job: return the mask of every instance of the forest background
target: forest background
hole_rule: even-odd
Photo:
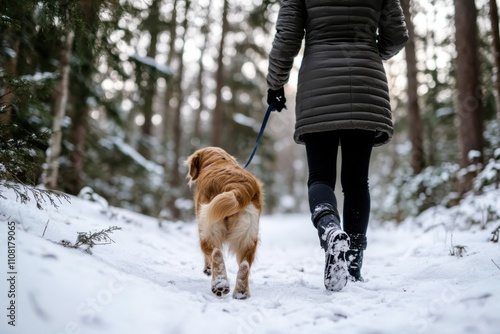
[[[194,214],[191,193],[186,183],[184,161],[194,150],[206,146],[221,146],[244,164],[251,153],[266,110],[266,83],[267,65],[280,1],[199,0],[0,0],[0,185],[14,189],[21,201],[28,199],[27,192],[38,194],[34,199],[43,202],[52,189],[75,195],[83,190],[96,198],[104,198],[110,205],[125,208],[165,220],[191,220]],[[389,144],[374,150],[370,180],[373,214],[379,221],[392,220],[399,221],[437,205],[454,206],[469,192],[480,193],[485,186],[500,183],[500,86],[498,78],[500,58],[497,0],[402,0],[411,39],[404,50],[385,64],[391,94],[395,135]],[[272,115],[256,156],[248,168],[265,183],[267,212],[307,212],[307,170],[304,147],[293,142],[295,85],[301,58],[299,54],[286,92],[288,109]],[[489,208],[489,214],[499,217],[498,208]]]

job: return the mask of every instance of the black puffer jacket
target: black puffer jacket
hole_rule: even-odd
[[[297,143],[303,143],[302,135],[306,133],[342,129],[363,129],[376,131],[376,147],[389,141],[393,133],[390,101],[386,76],[382,61],[391,58],[403,48],[408,38],[408,33],[399,0],[282,0],[281,6],[276,26],[276,33],[269,59],[268,86],[272,89],[279,89],[287,83],[294,59],[300,50],[305,33],[305,50],[299,74],[296,101],[296,121],[294,138]]]

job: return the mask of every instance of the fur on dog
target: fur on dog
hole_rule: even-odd
[[[263,190],[261,182],[249,172],[240,166],[235,158],[219,147],[206,147],[193,153],[185,162],[189,169],[187,177],[189,186],[196,184],[194,195],[195,208],[201,249],[205,259],[204,273],[212,276],[212,292],[219,296],[229,293],[230,289],[222,251],[223,245],[228,245],[229,251],[235,254],[239,267],[233,297],[237,299],[244,299],[251,297],[248,282],[251,267],[254,260],[258,241],[259,221],[263,206]]]

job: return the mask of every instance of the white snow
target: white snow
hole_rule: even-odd
[[[150,57],[144,56],[144,57],[137,54],[132,55],[128,56],[136,61],[155,69],[159,72],[167,76],[168,77],[172,76],[175,74],[173,70],[169,66],[159,63],[154,59]]]
[[[468,157],[469,161],[473,161],[480,158],[481,156],[481,152],[476,150],[470,150],[468,153]]]
[[[26,75],[19,77],[23,80],[33,81],[38,82],[48,79],[53,79],[57,78],[57,74],[52,72],[38,72],[33,75]]]
[[[9,47],[4,47],[4,51],[9,57],[13,59],[17,57],[17,52],[11,48]]]
[[[363,269],[364,283],[349,283],[342,291],[334,293],[327,292],[323,285],[323,254],[308,213],[262,216],[258,257],[251,270],[250,280],[252,296],[246,301],[235,300],[228,296],[220,298],[213,295],[210,288],[210,278],[202,274],[203,260],[198,244],[196,223],[166,223],[159,229],[157,219],[117,208],[109,208],[111,212],[104,212],[102,203],[71,197],[71,203],[62,202],[57,211],[46,202],[43,210],[36,209],[33,201],[26,205],[19,204],[12,190],[0,188],[5,199],[0,199],[0,334],[58,334],[65,333],[120,334],[201,333],[205,334],[250,333],[498,333],[500,328],[500,244],[490,242],[491,233],[500,223],[498,217],[488,223],[471,225],[465,221],[485,207],[500,207],[500,190],[492,190],[480,196],[466,198],[461,206],[453,209],[434,208],[399,225],[371,223]],[[8,325],[8,297],[8,222],[16,222],[15,238],[16,302],[16,327]],[[78,232],[100,231],[111,226],[122,227],[110,235],[114,243],[94,246],[91,256],[80,249],[66,248],[56,243],[64,239],[74,244]],[[237,270],[234,257],[226,256],[229,279],[233,289]],[[465,246],[466,252],[460,257],[449,255],[452,246]]]
[[[240,113],[235,113],[233,116],[233,120],[241,125],[256,129],[256,131],[259,131],[260,126],[254,119]]]
[[[109,147],[108,143],[110,142],[116,146],[122,153],[132,158],[135,162],[143,167],[148,171],[159,176],[163,175],[164,171],[163,167],[150,160],[148,160],[143,156],[134,148],[128,144],[121,138],[113,136],[110,136],[99,140],[101,144],[105,147]]]

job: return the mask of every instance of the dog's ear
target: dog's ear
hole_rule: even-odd
[[[190,179],[188,183],[190,187],[194,182],[195,182],[199,175],[200,167],[200,158],[198,153],[196,153],[192,155],[186,160],[185,164],[188,168],[189,169],[187,177],[188,178]]]

